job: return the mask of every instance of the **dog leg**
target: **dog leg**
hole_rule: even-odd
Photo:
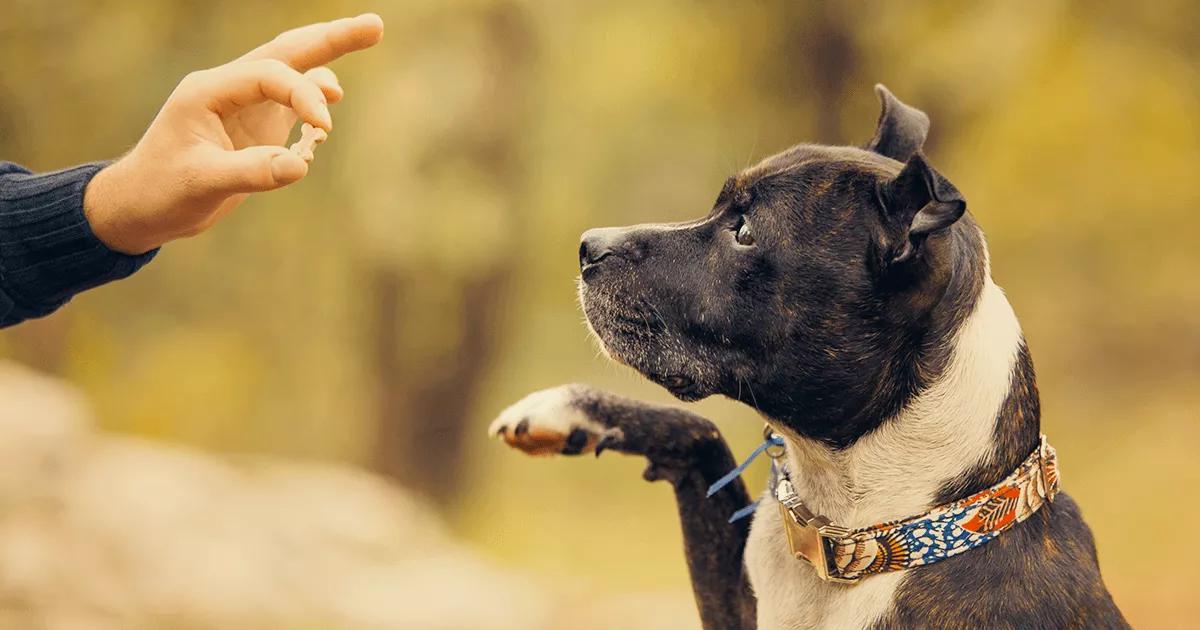
[[[707,487],[737,465],[714,423],[681,409],[647,404],[580,385],[568,385],[533,393],[504,411],[490,428],[490,433],[501,437],[508,445],[533,455],[600,453],[607,450],[646,457],[650,462],[643,476],[649,481],[662,480],[672,483],[677,501],[690,576],[703,627],[707,630],[749,630],[755,627],[755,602],[744,567],[743,554],[750,527],[748,518],[730,525],[728,516],[751,502],[740,478],[708,499],[706,495]]]

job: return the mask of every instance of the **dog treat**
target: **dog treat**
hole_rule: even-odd
[[[313,126],[308,123],[303,123],[301,129],[301,138],[288,148],[310,164],[314,157],[314,151],[316,146],[322,143],[329,137],[325,130]]]

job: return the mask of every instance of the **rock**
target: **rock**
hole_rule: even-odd
[[[347,466],[285,462],[265,457],[224,458],[189,448],[95,432],[83,398],[72,388],[9,363],[0,363],[0,542],[0,627],[82,628],[386,628],[511,630],[552,627],[554,598],[532,578],[496,567],[452,539],[435,513],[411,495],[379,477]]]
[[[0,361],[0,447],[0,511],[7,511],[8,507],[56,497],[67,466],[78,459],[91,432],[91,417],[83,396],[77,391],[57,381],[10,362]]]

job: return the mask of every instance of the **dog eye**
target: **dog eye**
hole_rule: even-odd
[[[750,229],[750,227],[743,217],[739,219],[739,223],[735,235],[735,239],[738,244],[744,246],[750,246],[754,245],[755,241]]]

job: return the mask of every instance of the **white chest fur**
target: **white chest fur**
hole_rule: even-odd
[[[992,454],[992,437],[998,412],[1009,391],[1012,370],[1021,340],[1019,325],[1003,293],[989,278],[985,283],[975,309],[958,332],[951,360],[940,380],[932,384],[895,417],[844,451],[832,451],[823,445],[797,437],[788,439],[788,459],[797,493],[813,511],[825,515],[839,525],[856,528],[919,514],[931,508],[938,489]],[[887,614],[906,572],[901,571],[871,576],[852,586],[822,582],[805,562],[790,555],[776,501],[767,495],[756,513],[745,555],[748,573],[758,599],[760,630],[787,630],[817,628],[840,630],[866,627]]]
[[[810,565],[790,556],[781,519],[775,502],[764,494],[762,506],[756,512],[745,556],[749,576],[758,600],[758,630],[805,630],[814,628],[843,629],[863,628],[885,615],[890,608],[897,588],[904,576],[904,571],[876,575],[853,586],[821,581]]]

